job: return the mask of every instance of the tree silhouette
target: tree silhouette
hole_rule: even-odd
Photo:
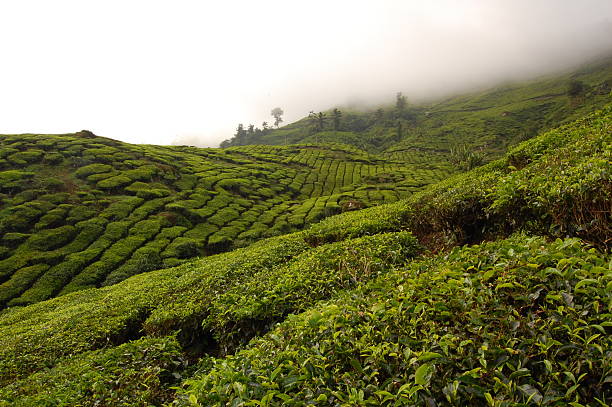
[[[375,118],[376,122],[381,122],[384,116],[384,110],[381,108],[380,108],[375,111]]]
[[[324,127],[326,119],[326,117],[325,113],[321,112],[320,112],[316,115],[318,131],[322,131]]]
[[[279,124],[283,122],[283,120],[281,116],[284,114],[283,110],[279,107],[277,107],[271,110],[271,114],[274,118],[275,119],[274,123],[275,127],[277,127],[278,129]]]
[[[244,145],[244,144],[246,140],[246,132],[244,128],[243,124],[239,124],[237,128],[235,136],[234,135],[235,141],[235,145]]]
[[[399,142],[402,138],[402,135],[403,131],[402,124],[401,120],[398,120],[397,123],[397,136],[396,134],[397,139],[395,139]]]
[[[308,115],[309,123],[312,133],[315,133],[318,129],[317,120],[317,116],[315,112],[311,110]]]
[[[333,123],[334,129],[335,131],[339,130],[340,126],[340,122],[342,115],[341,111],[339,109],[335,108],[334,108],[332,112]]]
[[[401,117],[406,107],[407,103],[406,97],[401,94],[403,93],[399,92],[396,95],[396,109],[398,118]]]

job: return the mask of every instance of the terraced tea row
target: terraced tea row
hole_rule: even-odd
[[[82,132],[71,135],[0,135],[0,307],[29,304],[55,296],[91,287],[113,284],[135,274],[159,268],[177,265],[192,257],[211,254],[246,245],[258,239],[297,230],[324,217],[341,212],[397,200],[448,175],[452,170],[447,164],[424,169],[398,160],[386,160],[347,146],[250,146],[220,150],[189,147],[168,147],[126,144]],[[399,179],[405,184],[396,187],[392,182]]]

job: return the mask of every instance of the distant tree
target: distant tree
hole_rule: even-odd
[[[318,131],[318,125],[317,114],[313,111],[311,110],[308,115],[308,122],[312,133],[314,133]]]
[[[567,90],[567,94],[572,97],[580,96],[581,95],[585,93],[586,89],[586,87],[584,83],[580,81],[576,80],[572,80],[568,83]]]
[[[381,108],[380,108],[375,111],[375,118],[376,122],[381,122],[384,116],[384,110]]]
[[[396,139],[398,142],[402,139],[403,135],[403,131],[402,124],[401,120],[398,120],[397,123],[397,128],[396,133],[397,131]]]
[[[318,131],[323,131],[326,120],[326,116],[325,113],[321,112],[319,112],[316,116],[317,121],[317,125]]]
[[[334,108],[332,112],[333,119],[333,123],[334,129],[335,131],[339,130],[340,126],[340,122],[342,115],[341,111],[339,109],[335,108]]]
[[[244,145],[246,141],[246,137],[247,133],[244,129],[244,128],[243,124],[239,124],[238,126],[234,137],[235,141],[234,145]]]
[[[271,110],[271,114],[274,118],[275,119],[274,123],[275,127],[277,127],[278,129],[279,124],[283,122],[283,120],[281,116],[285,113],[284,112],[280,107],[277,107]]]
[[[396,95],[396,109],[398,113],[398,115],[401,115],[404,110],[405,110],[407,103],[406,97],[401,94],[403,93],[399,92]]]
[[[265,120],[262,124],[262,129],[264,132],[268,130],[269,126],[268,122],[266,121]]]
[[[245,142],[244,144],[248,144],[254,142],[255,134],[255,128],[253,124],[249,124],[246,131]]]
[[[220,147],[222,148],[226,148],[231,146],[232,141],[230,139],[226,139],[220,143]]]

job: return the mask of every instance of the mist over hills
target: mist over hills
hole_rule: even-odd
[[[506,150],[510,146],[533,136],[542,130],[579,117],[596,106],[600,106],[608,100],[612,75],[612,55],[562,74],[550,75],[524,82],[516,82],[475,92],[413,104],[403,94],[405,106],[398,110],[396,103],[361,109],[338,107],[342,115],[335,127],[332,109],[322,112],[325,116],[321,124],[316,117],[304,118],[275,130],[270,123],[269,129],[252,134],[246,134],[248,126],[244,123],[245,135],[227,140],[224,145],[244,145],[260,143],[278,145],[322,141],[340,142],[353,145],[371,151],[399,151],[413,149],[436,150],[449,152],[453,145],[466,144],[475,149],[480,148],[495,155]],[[584,86],[573,97],[567,98],[571,84]]]

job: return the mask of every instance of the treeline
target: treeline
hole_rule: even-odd
[[[380,108],[374,111],[364,112],[357,114],[345,114],[338,107],[327,112],[311,110],[303,125],[299,127],[302,136],[313,136],[320,132],[333,131],[362,132],[373,126],[388,128],[395,128],[396,134],[395,141],[400,141],[408,126],[416,124],[416,110],[411,109],[406,97],[399,91],[396,95],[395,105],[389,109]],[[259,129],[250,123],[245,129],[244,124],[239,124],[234,135],[220,144],[221,148],[254,144],[265,144],[263,137],[272,132],[273,127],[264,121]],[[283,109],[275,108],[270,112],[274,119],[274,127],[278,128],[282,120]]]
[[[232,138],[223,141],[220,145],[221,148],[225,148],[233,146],[238,146],[254,144],[258,144],[262,137],[270,132],[270,128],[268,123],[264,121],[262,124],[262,128],[258,128],[251,124],[245,129],[243,124],[239,124],[237,128],[236,132]]]

